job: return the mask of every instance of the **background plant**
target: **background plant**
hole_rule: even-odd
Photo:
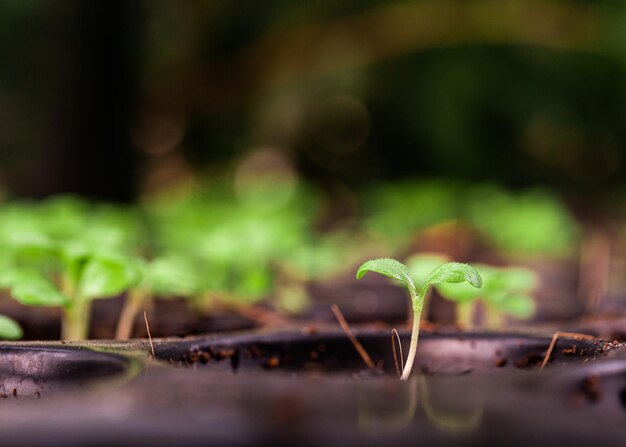
[[[0,339],[13,340],[17,340],[23,337],[23,333],[22,329],[18,323],[14,320],[4,315],[0,315]]]
[[[50,306],[61,307],[63,312],[62,337],[66,339],[80,339],[87,338],[90,318],[90,303],[93,299],[116,296],[138,280],[138,272],[128,256],[127,249],[129,231],[122,226],[124,212],[115,213],[112,208],[92,209],[79,200],[71,198],[60,198],[37,206],[30,203],[17,203],[3,207],[0,213],[0,235],[3,247],[7,252],[5,269],[0,273],[0,286],[7,289],[16,300],[27,306]]]

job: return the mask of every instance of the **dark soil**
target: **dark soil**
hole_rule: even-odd
[[[280,333],[251,337],[246,335],[194,340],[169,344],[164,342],[156,347],[156,357],[179,365],[192,366],[217,366],[221,360],[229,359],[229,369],[244,369],[282,370],[294,372],[340,372],[357,373],[365,368],[364,362],[357,353],[354,347],[340,330],[312,333]],[[414,370],[427,374],[459,374],[492,372],[508,370],[537,368],[542,362],[549,344],[550,338],[516,335],[504,335],[488,333],[427,333],[420,334],[420,341]],[[358,331],[357,337],[380,370],[390,374],[396,374],[390,334],[385,331]],[[602,354],[610,345],[604,342],[580,341],[563,339],[558,341],[550,363],[563,364],[579,360],[589,359]],[[408,348],[409,332],[401,333],[405,353]]]

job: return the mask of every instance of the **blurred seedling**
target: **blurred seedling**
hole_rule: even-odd
[[[483,279],[483,287],[479,290],[464,284],[452,284],[442,283],[437,286],[437,290],[441,296],[456,303],[456,320],[458,325],[465,328],[473,327],[478,308],[482,302],[484,314],[483,322],[485,326],[492,328],[498,328],[503,325],[505,317],[509,316],[519,319],[525,319],[530,317],[534,314],[536,306],[531,294],[538,282],[537,275],[529,269],[517,267],[496,267],[484,265],[476,265]]]
[[[202,277],[191,257],[164,255],[149,261],[139,258],[135,259],[140,278],[129,290],[117,325],[116,334],[116,339],[127,339],[131,337],[134,323],[137,316],[140,312],[150,305],[153,298],[188,297],[194,297],[202,291]]]
[[[23,333],[22,329],[18,323],[12,319],[4,315],[0,315],[0,339],[7,340],[18,340],[23,337]]]
[[[440,296],[454,302],[456,306],[456,322],[458,326],[465,328],[472,328],[479,307],[482,303],[484,316],[483,321],[485,326],[496,328],[501,326],[504,318],[508,316],[520,319],[530,318],[534,313],[536,308],[532,293],[538,283],[538,277],[532,270],[520,267],[499,267],[481,264],[474,264],[483,279],[483,288],[477,289],[466,283],[442,283],[435,286]],[[437,265],[448,260],[446,256],[438,253],[423,253],[411,257],[406,261],[408,268],[418,287],[425,282],[429,271]]]
[[[413,325],[410,345],[406,362],[401,376],[401,380],[407,380],[410,375],[415,358],[419,335],[421,315],[428,290],[432,285],[443,283],[459,283],[466,282],[478,289],[482,286],[482,278],[474,268],[466,264],[451,262],[440,265],[432,270],[418,293],[416,286],[407,267],[399,261],[388,258],[380,258],[365,262],[359,268],[356,275],[357,279],[361,278],[369,271],[378,273],[396,280],[408,289],[413,309]]]
[[[132,219],[126,221],[126,213],[110,208],[91,208],[77,199],[59,198],[39,205],[20,203],[4,206],[0,215],[0,242],[4,255],[4,267],[0,275],[0,287],[10,290],[11,296],[23,305],[61,307],[63,311],[62,338],[70,340],[84,339],[88,335],[91,301],[95,299],[116,296],[135,284],[139,279],[139,272],[133,260],[126,254],[129,243],[129,230],[122,225],[123,221],[131,223]]]

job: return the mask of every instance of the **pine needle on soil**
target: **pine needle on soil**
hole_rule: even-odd
[[[368,368],[372,369],[375,368],[375,364],[365,349],[362,345],[357,339],[352,332],[340,309],[336,304],[332,304],[331,309],[333,313],[338,321],[343,331],[366,364]]]

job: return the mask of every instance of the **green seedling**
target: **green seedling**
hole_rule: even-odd
[[[80,259],[72,258],[68,259],[61,256],[57,259],[60,269],[48,271],[31,267],[25,268],[16,268],[4,272],[0,277],[0,287],[9,289],[13,298],[24,305],[34,306],[61,307],[63,311],[62,330],[62,339],[79,340],[87,338],[90,319],[90,307],[93,299],[117,296],[138,280],[138,271],[125,258],[115,255],[98,253],[81,256]]]
[[[468,219],[485,237],[493,246],[505,252],[530,256],[537,255],[562,256],[571,253],[572,247],[576,246],[577,229],[574,220],[562,202],[548,191],[537,189],[524,192],[514,195],[493,186],[482,186],[474,189],[467,199],[469,212]]]
[[[463,327],[471,327],[478,302],[484,303],[486,324],[490,327],[501,327],[504,316],[510,316],[520,319],[530,318],[535,310],[535,304],[531,292],[538,282],[536,274],[530,270],[517,267],[501,268],[484,265],[476,266],[483,278],[483,287],[479,290],[464,284],[438,284],[437,289],[441,296],[457,303],[457,323]]]
[[[30,306],[46,306],[61,307],[63,311],[62,338],[72,340],[87,338],[91,301],[95,299],[116,296],[134,284],[139,279],[138,270],[126,252],[126,247],[129,243],[128,230],[121,223],[123,213],[115,212],[111,209],[93,208],[75,199],[61,198],[39,204],[19,203],[4,206],[0,213],[0,246],[5,254],[3,262],[4,267],[0,275],[0,288],[8,289],[13,297],[22,304]]]
[[[442,180],[419,181],[421,182],[409,181],[380,186],[368,192],[366,199],[367,217],[365,223],[367,229],[376,235],[382,236],[390,243],[396,243],[400,244],[407,241],[415,232],[440,223],[459,218],[459,205],[462,201],[463,185],[454,182]]]
[[[23,333],[22,329],[18,323],[12,319],[4,315],[0,315],[0,339],[9,340],[18,340],[23,337]]]
[[[421,315],[428,290],[432,285],[443,283],[459,283],[466,282],[478,289],[482,286],[482,278],[474,268],[466,264],[451,262],[440,265],[430,272],[419,293],[407,267],[397,260],[386,258],[381,258],[368,261],[360,266],[356,275],[357,279],[361,278],[369,271],[378,273],[398,281],[408,289],[413,309],[413,325],[410,345],[407,360],[401,376],[401,380],[408,380],[415,358],[419,334]]]
[[[520,267],[499,267],[475,264],[476,269],[480,272],[484,284],[479,290],[466,283],[453,284],[449,283],[440,283],[435,286],[441,297],[456,303],[456,322],[461,327],[468,328],[472,327],[477,307],[480,301],[484,306],[486,325],[490,327],[500,327],[505,316],[511,316],[520,319],[528,318],[534,313],[535,305],[531,293],[538,283],[537,275],[531,270]],[[438,253],[426,253],[413,256],[407,260],[407,266],[418,288],[425,283],[429,272],[437,265],[447,261],[447,257]]]
[[[116,339],[128,339],[131,335],[134,322],[141,309],[146,307],[153,298],[186,297],[194,296],[202,291],[202,276],[191,258],[186,256],[162,256],[147,262],[138,258],[136,260],[141,279],[135,284],[127,294],[124,306],[120,315],[116,332]]]
[[[278,185],[264,184],[261,189],[265,191],[262,201],[254,190],[246,188],[242,190],[223,183],[215,183],[200,189],[186,198],[175,203],[166,201],[153,203],[148,210],[156,231],[160,252],[185,254],[204,270],[197,293],[186,297],[192,310],[200,312],[212,311],[217,307],[226,307],[233,310],[244,309],[273,295],[282,297],[279,301],[284,309],[297,310],[307,305],[308,299],[301,293],[298,299],[285,303],[283,291],[297,287],[304,281],[298,274],[311,276],[318,273],[318,265],[327,261],[326,251],[316,258],[323,258],[313,266],[306,265],[300,270],[293,261],[309,254],[306,249],[310,247],[319,248],[311,231],[311,222],[315,208],[315,198],[307,189],[298,187],[288,196],[281,195]]]

